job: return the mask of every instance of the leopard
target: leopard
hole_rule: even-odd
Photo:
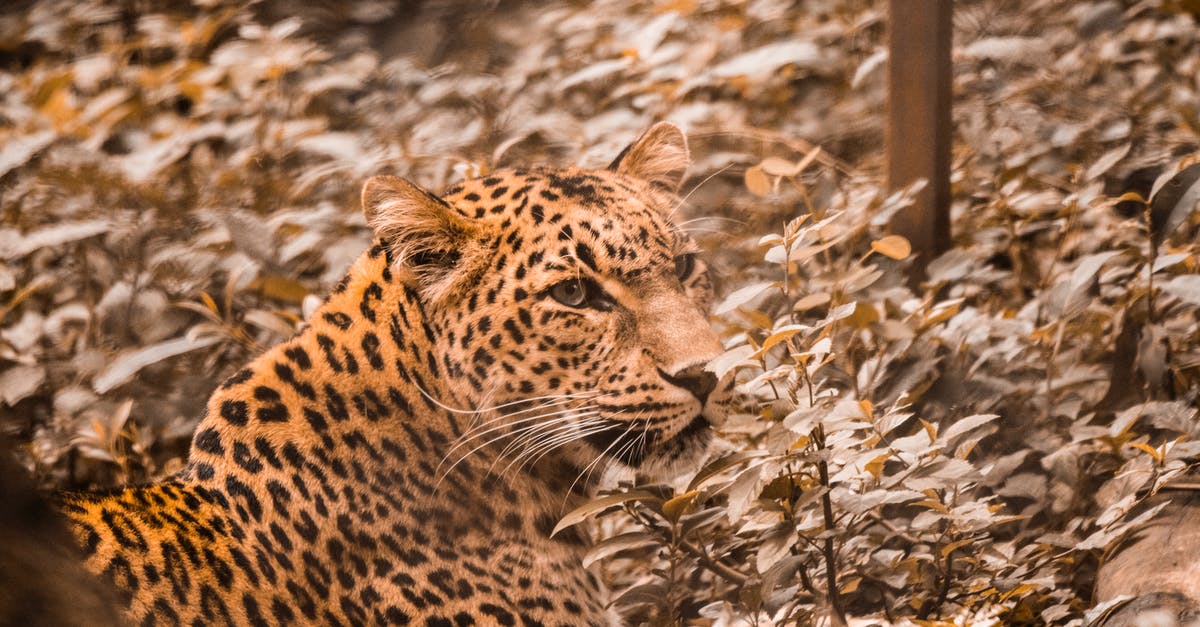
[[[60,501],[89,568],[113,584],[128,622],[139,625],[619,625],[600,574],[582,565],[591,539],[578,525],[552,534],[561,515],[591,498],[612,476],[662,477],[697,464],[735,403],[734,381],[711,370],[723,347],[708,317],[714,289],[697,244],[673,219],[681,204],[679,189],[691,161],[686,135],[675,125],[660,121],[627,146],[607,168],[543,165],[499,169],[453,183],[439,196],[404,178],[381,173],[366,180],[360,198],[373,241],[299,330],[224,380],[206,403],[181,471],[156,483],[63,495]]]

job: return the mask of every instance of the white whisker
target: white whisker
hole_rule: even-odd
[[[516,448],[525,446],[532,442],[559,432],[568,431],[579,426],[575,421],[582,419],[585,423],[599,414],[594,410],[588,410],[562,416],[551,421],[523,427],[518,431],[524,432],[522,436],[513,441],[501,451],[500,456],[503,457]],[[551,429],[545,429],[545,427],[556,425]]]
[[[572,414],[568,413],[552,419],[534,423],[511,431],[506,431],[495,437],[486,440],[461,456],[441,475],[442,478],[446,477],[461,463],[479,451],[510,437],[515,437],[519,439],[532,433],[536,434],[538,430],[550,425],[562,423],[569,423],[578,418],[580,414]],[[507,453],[512,445],[511,442],[497,457],[489,468],[489,474],[494,467]],[[528,420],[544,419],[544,416],[537,416]]]
[[[636,420],[630,421],[629,426],[618,436],[590,463],[579,473],[566,492],[566,494],[570,494],[576,485],[582,480],[586,484],[589,478],[585,478],[585,474],[590,478],[590,471],[602,460],[603,460],[610,450],[626,436],[637,424]],[[622,445],[621,449],[624,449],[624,445]]]
[[[481,422],[473,426],[459,438],[455,445],[447,452],[447,456],[453,451],[474,439],[495,431],[504,429],[511,426],[576,410],[581,408],[569,408],[508,421],[500,425],[490,426],[495,422],[515,417],[528,412],[560,406],[577,399],[565,399],[565,400],[533,407],[508,414],[504,414]]]
[[[530,466],[535,464],[554,448],[567,444],[573,441],[579,441],[595,433],[601,433],[612,428],[612,421],[604,419],[594,420],[587,430],[575,434],[564,441],[542,451],[537,457],[532,459]]]
[[[452,412],[462,414],[480,414],[498,410],[526,403],[549,399],[572,398],[585,398],[596,395],[596,392],[589,392],[547,395],[517,400],[490,407],[485,407],[474,409],[457,408],[446,404],[435,398],[422,388],[414,383],[415,387],[428,399],[442,409]]]
[[[678,203],[668,212],[668,216],[673,216],[676,211],[683,206],[690,197],[701,187],[713,178],[723,173],[735,164],[729,163],[706,177],[680,198]]]
[[[521,451],[501,472],[501,476],[505,475],[515,465],[521,462],[517,467],[519,471],[527,465],[523,462],[531,460],[539,460],[549,451],[571,442],[580,440],[593,434],[602,432],[610,428],[609,424],[604,420],[592,417],[588,421],[564,426],[546,433],[541,433],[527,441],[527,445]]]

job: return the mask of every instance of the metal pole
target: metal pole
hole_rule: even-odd
[[[891,223],[892,232],[905,236],[911,242],[915,256],[910,283],[916,286],[923,278],[926,265],[950,246],[949,210],[951,201],[950,178],[951,145],[953,134],[951,111],[952,85],[951,49],[952,45],[952,0],[889,0],[889,16],[888,113],[886,134],[888,179],[889,188],[898,189],[920,178],[928,181],[926,188],[917,196],[915,204],[896,214]]]

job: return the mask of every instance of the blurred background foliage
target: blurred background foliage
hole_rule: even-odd
[[[0,430],[18,443],[20,460],[46,488],[92,488],[163,477],[178,469],[210,389],[251,356],[293,333],[369,240],[356,195],[366,175],[389,171],[435,189],[505,165],[539,162],[603,165],[655,119],[671,120],[688,130],[696,162],[685,190],[687,227],[709,247],[724,298],[714,316],[730,350],[717,366],[740,371],[750,407],[725,425],[713,460],[675,486],[623,486],[563,520],[590,523],[603,539],[593,553],[630,623],[761,624],[847,619],[1078,624],[1089,606],[1097,556],[1138,522],[1144,495],[1189,468],[1196,456],[1200,281],[1195,217],[1187,214],[1151,239],[1147,203],[1154,184],[1193,162],[1200,135],[1200,44],[1193,4],[1163,0],[965,0],[955,3],[954,243],[915,292],[903,280],[906,243],[885,237],[887,219],[908,197],[882,189],[886,3],[868,0],[622,0],[610,2],[308,1],[17,0],[0,9]]]

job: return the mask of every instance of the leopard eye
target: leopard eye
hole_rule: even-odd
[[[684,280],[689,277],[694,269],[695,263],[695,255],[691,253],[675,256],[674,263],[674,268],[675,274],[680,281]]]
[[[575,308],[582,307],[587,303],[588,297],[588,290],[583,280],[577,279],[572,279],[558,283],[550,288],[550,296],[560,303]]]
[[[612,309],[613,301],[600,287],[590,280],[579,278],[574,278],[553,285],[548,291],[549,296],[560,303],[569,307],[576,308],[589,307],[604,311]]]

